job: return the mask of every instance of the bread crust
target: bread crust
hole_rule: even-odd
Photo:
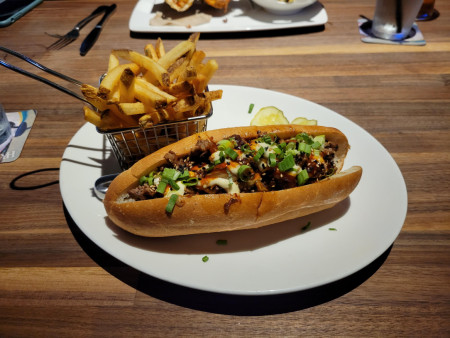
[[[138,162],[115,179],[110,186],[104,200],[104,205],[109,218],[118,226],[127,231],[140,236],[151,237],[159,237],[216,232],[255,228],[303,216],[330,208],[347,197],[356,187],[362,175],[362,168],[357,165],[341,172],[349,146],[348,141],[344,134],[335,128],[317,126],[281,125],[280,126],[246,127],[230,128],[208,131],[190,136],[157,151]],[[232,194],[210,194],[179,197],[177,204],[170,216],[166,214],[165,209],[168,199],[162,198],[130,202],[118,202],[119,198],[130,189],[138,185],[139,178],[166,163],[164,155],[170,151],[180,156],[189,154],[200,139],[209,139],[215,143],[222,139],[238,134],[245,139],[257,138],[260,133],[273,133],[282,138],[292,137],[302,132],[315,136],[325,134],[329,141],[337,143],[339,147],[335,155],[335,160],[338,173],[324,180],[304,186],[278,191]],[[230,208],[224,208],[228,202]]]

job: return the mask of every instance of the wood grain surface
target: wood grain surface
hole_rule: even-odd
[[[375,1],[322,0],[330,19],[323,27],[311,30],[304,29],[242,34],[203,34],[198,46],[219,63],[220,68],[211,83],[259,87],[295,95],[325,106],[350,119],[368,131],[389,151],[400,167],[408,188],[408,213],[401,233],[388,251],[372,264],[346,279],[309,291],[270,297],[242,297],[211,294],[166,283],[128,267],[97,247],[78,229],[65,209],[57,182],[62,155],[70,139],[84,123],[80,102],[49,87],[0,67],[0,102],[7,111],[37,109],[38,115],[20,158],[13,162],[0,164],[0,336],[46,337],[83,336],[246,336],[450,336],[450,150],[450,1],[436,0],[440,15],[436,20],[418,23],[427,42],[425,46],[366,44],[360,41],[357,24],[358,15],[373,16]],[[0,29],[0,45],[25,54],[45,65],[94,86],[106,67],[110,50],[116,48],[141,49],[161,35],[169,49],[186,36],[180,35],[154,34],[147,36],[131,36],[128,21],[136,1],[117,0],[118,7],[92,50],[84,57],[79,56],[79,41],[57,52],[45,49],[54,40],[44,33],[63,33],[103,2],[96,1],[55,1],[44,2],[11,26]],[[41,75],[46,75],[14,57],[0,53],[1,58]],[[90,29],[85,28],[82,32],[82,39]]]

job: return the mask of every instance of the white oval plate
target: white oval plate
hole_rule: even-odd
[[[198,6],[194,4],[187,12],[179,13],[173,10],[162,0],[139,0],[134,8],[129,20],[129,28],[131,32],[140,33],[190,33],[194,32],[209,33],[224,33],[237,32],[270,31],[282,29],[291,29],[305,27],[310,27],[324,25],[328,20],[328,16],[326,11],[322,4],[318,2],[293,15],[282,16],[269,13],[257,5],[253,4],[251,0],[231,0],[226,13],[221,10],[210,7],[206,5]],[[190,27],[165,25],[163,26],[156,26],[150,25],[150,21],[155,17],[157,11],[161,12],[168,17],[175,19],[189,15],[193,15],[198,10],[212,16],[211,21],[207,23]]]
[[[282,109],[289,121],[298,116],[317,119],[321,125],[334,126],[347,135],[351,147],[343,169],[356,165],[363,166],[363,176],[358,186],[350,197],[333,208],[313,215],[257,229],[224,233],[184,236],[169,238],[142,238],[126,233],[108,222],[102,203],[94,195],[92,188],[97,177],[118,170],[105,139],[89,124],[84,125],[73,137],[64,153],[60,169],[60,185],[62,197],[69,213],[78,226],[96,245],[126,264],[142,272],[169,282],[206,291],[240,295],[257,295],[278,294],[304,290],[337,281],[363,268],[384,253],[397,237],[405,220],[407,209],[407,191],[401,172],[392,157],[379,142],[359,126],[342,116],[324,107],[297,97],[263,89],[225,85],[211,85],[210,89],[224,89],[223,99],[214,102],[214,113],[208,124],[208,129],[249,125],[251,119],[261,107],[272,105]],[[219,245],[215,242],[220,239],[228,240],[226,245]],[[248,110],[251,103],[255,104],[253,112],[249,115]],[[306,230],[302,229],[309,221],[311,226]],[[204,256],[210,257],[206,263],[201,260]]]

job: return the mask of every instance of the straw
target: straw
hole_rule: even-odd
[[[402,8],[402,0],[396,0],[396,19],[397,29],[397,33],[401,33],[402,29]]]

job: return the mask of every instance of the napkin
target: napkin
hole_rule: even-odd
[[[4,144],[4,148],[0,150],[0,163],[4,163],[11,162],[15,160],[19,157],[24,146],[26,140],[32,127],[36,117],[36,110],[25,110],[18,112],[8,112],[6,113],[8,120],[14,125],[11,129],[12,139],[6,144]]]

